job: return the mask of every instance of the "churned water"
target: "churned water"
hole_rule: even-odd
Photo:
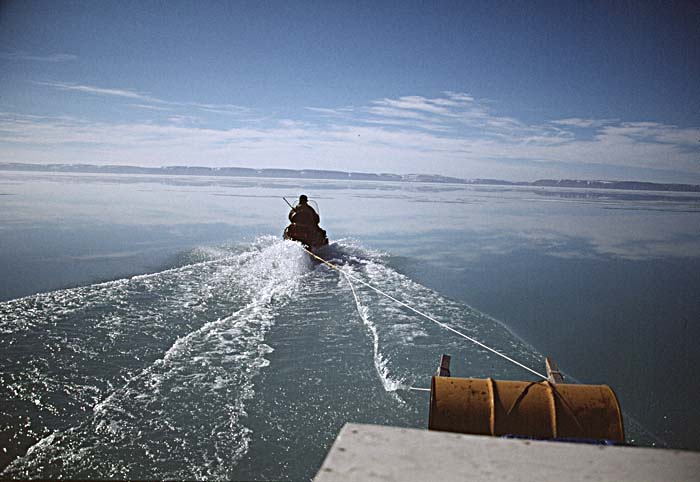
[[[426,386],[440,352],[451,352],[467,374],[510,378],[519,373],[504,362],[483,354],[358,285],[358,304],[353,297],[346,278],[314,261],[295,244],[266,236],[241,249],[195,251],[192,258],[203,260],[157,273],[22,298],[0,304],[5,364],[3,374],[3,427],[16,457],[2,475],[13,477],[96,477],[188,479],[195,478],[305,477],[311,475],[338,429],[347,421],[365,421],[418,426],[425,424],[426,395],[408,392],[410,385]],[[387,266],[381,257],[340,241],[327,249],[325,255],[351,273],[431,313],[533,365],[540,357],[492,319],[421,286]]]
[[[628,437],[636,443],[692,447],[690,431],[680,427],[697,419],[681,413],[698,381],[684,376],[686,386],[671,396],[649,389],[660,376],[647,369],[648,382],[639,389],[635,375],[650,357],[657,364],[690,365],[694,352],[677,336],[697,332],[697,302],[690,294],[696,285],[679,286],[686,273],[677,260],[692,269],[700,252],[698,240],[681,224],[671,234],[647,227],[652,217],[662,228],[681,221],[697,223],[698,200],[686,197],[671,200],[559,199],[523,191],[481,191],[460,187],[368,183],[348,184],[270,180],[155,179],[101,176],[51,177],[12,175],[0,187],[6,193],[0,237],[4,245],[2,283],[6,293],[0,303],[0,427],[3,478],[309,479],[315,474],[339,429],[348,421],[426,427],[429,396],[410,387],[426,388],[442,353],[450,353],[454,375],[503,379],[533,379],[532,375],[450,333],[356,282],[354,296],[346,277],[309,257],[297,244],[279,239],[287,211],[278,197],[306,191],[320,203],[322,223],[333,239],[322,255],[344,271],[542,372],[543,352],[554,353],[565,372],[587,383],[610,383],[621,397]],[[638,316],[635,294],[611,284],[600,265],[613,266],[616,274],[651,265],[651,278],[677,282],[671,302],[665,290],[655,289],[670,324],[683,315],[689,322],[669,332],[676,352],[666,357],[647,347],[660,330],[649,329],[652,319]],[[547,283],[569,269],[572,309],[550,299],[562,289]],[[616,358],[615,345],[629,362],[605,369],[600,357]],[[636,231],[631,239],[614,226],[623,220]],[[660,409],[661,418],[640,410],[647,402]],[[617,306],[603,327],[601,307]],[[639,297],[648,296],[648,287],[630,282]],[[610,324],[616,326],[615,340],[600,335]],[[603,367],[591,377],[585,366]]]

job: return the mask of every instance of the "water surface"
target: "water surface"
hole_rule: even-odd
[[[694,429],[700,420],[693,406],[700,383],[691,368],[700,362],[697,348],[700,281],[700,203],[694,195],[395,183],[216,178],[37,174],[10,173],[0,176],[0,340],[2,465],[4,477],[301,479],[313,477],[337,431],[347,421],[426,427],[428,396],[408,387],[427,387],[441,353],[453,355],[453,375],[534,380],[533,375],[469,344],[358,284],[356,300],[345,277],[313,261],[293,243],[279,240],[288,209],[281,198],[306,193],[320,204],[322,224],[333,242],[324,255],[351,273],[542,372],[544,353],[555,358],[566,375],[584,383],[608,383],[616,390],[624,410],[628,439],[638,444],[700,449]]]

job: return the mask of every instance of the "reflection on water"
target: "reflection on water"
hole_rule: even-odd
[[[561,189],[540,189],[532,191],[538,195],[548,197],[555,197],[564,199],[587,200],[631,201],[654,202],[665,201],[673,203],[687,203],[697,208],[700,201],[700,196],[694,193],[650,193],[646,191],[582,190],[566,190]]]

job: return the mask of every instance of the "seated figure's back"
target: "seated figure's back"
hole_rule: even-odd
[[[312,207],[311,207],[306,204],[300,204],[295,208],[295,212],[291,218],[292,222],[297,224],[304,225],[316,225],[318,222],[318,216]]]

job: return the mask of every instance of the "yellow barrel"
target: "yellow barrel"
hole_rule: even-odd
[[[553,384],[546,382],[501,381],[489,379],[480,379],[445,377],[436,376],[432,378],[429,420],[429,430],[486,435],[515,435],[546,439],[553,438],[569,438],[624,441],[624,434],[621,411],[616,396],[608,385]]]

